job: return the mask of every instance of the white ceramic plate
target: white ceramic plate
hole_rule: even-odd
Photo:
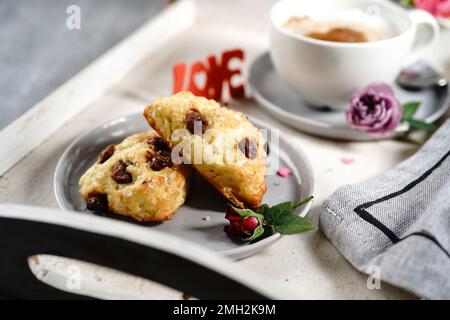
[[[227,202],[218,192],[198,175],[194,175],[191,190],[187,201],[170,221],[158,224],[152,223],[142,224],[146,227],[162,231],[196,243],[213,251],[234,259],[238,259],[251,255],[273,243],[281,236],[277,233],[254,243],[237,243],[230,240],[222,230],[227,221],[224,212]],[[78,211],[84,214],[94,214],[85,210],[85,203],[78,191],[78,181],[81,176],[96,160],[100,151],[108,144],[117,143],[132,134],[149,130],[149,126],[141,114],[134,114],[112,120],[94,129],[75,140],[64,152],[57,165],[54,178],[54,189],[57,200],[62,210]],[[313,194],[313,176],[311,167],[305,155],[298,147],[291,144],[281,135],[279,141],[279,150],[271,148],[269,157],[280,156],[280,166],[288,166],[294,172],[291,176],[284,178],[274,175],[267,175],[267,191],[262,202],[271,205],[285,201],[296,201]],[[297,214],[305,216],[310,208],[311,202],[297,209]],[[257,127],[269,129],[264,123],[256,119],[250,119]],[[112,218],[134,223],[131,219],[117,215],[107,215]]]
[[[346,122],[344,111],[332,111],[328,109],[322,110],[310,107],[303,101],[302,97],[282,81],[274,70],[269,53],[264,53],[253,62],[250,68],[248,82],[255,98],[267,112],[279,120],[297,129],[311,134],[328,138],[344,140],[367,141],[380,139],[369,135],[364,132],[350,128]],[[399,101],[403,103],[420,100],[422,104],[415,117],[430,123],[435,121],[443,115],[449,107],[448,86],[432,87],[417,91],[408,91],[401,88],[393,83],[394,90]],[[398,133],[404,132],[409,128],[405,125],[400,125],[397,129]]]

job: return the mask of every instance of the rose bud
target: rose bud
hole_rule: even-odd
[[[236,238],[242,240],[248,240],[253,238],[257,233],[258,237],[263,230],[262,225],[262,216],[257,214],[252,211],[248,209],[241,210],[228,206],[226,212],[225,218],[231,222],[223,228],[229,238]]]
[[[226,219],[230,221],[230,222],[235,221],[239,221],[243,220],[243,216],[242,218],[236,211],[234,211],[233,207],[229,206],[228,206],[226,210],[225,220]]]
[[[399,101],[395,98],[394,93],[391,87],[384,83],[375,83],[368,86],[361,91],[354,94],[351,98],[350,103],[346,110],[346,115],[347,121],[351,127],[362,130],[373,136],[382,137],[392,136],[395,132],[397,127],[401,120],[403,112],[403,108]]]

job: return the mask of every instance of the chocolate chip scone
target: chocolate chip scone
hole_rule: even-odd
[[[221,106],[213,100],[195,96],[189,92],[181,92],[173,96],[159,99],[145,108],[144,115],[150,126],[156,130],[186,160],[207,180],[213,185],[230,201],[236,206],[255,208],[259,206],[266,190],[265,179],[266,170],[264,144],[257,128],[251,124],[243,114]]]
[[[84,173],[79,182],[80,188],[80,193],[87,203],[87,209],[92,211],[111,212],[131,217],[138,221],[160,221],[169,220],[180,206],[185,202],[188,190],[189,168],[183,165],[174,165],[171,160],[171,151],[168,144],[154,131],[131,135],[118,145],[108,145],[100,154],[96,163]]]

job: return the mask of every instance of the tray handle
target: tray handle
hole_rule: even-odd
[[[28,266],[28,257],[38,254],[45,254],[66,257],[101,265],[152,280],[200,299],[255,299],[282,298],[284,294],[273,287],[269,290],[250,274],[230,261],[190,243],[157,231],[150,230],[132,224],[86,214],[61,212],[43,208],[7,205],[0,205],[0,276],[0,296],[8,298],[71,299],[87,298],[72,292],[67,292],[51,287],[36,279]]]

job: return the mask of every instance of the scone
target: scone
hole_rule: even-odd
[[[145,108],[144,115],[150,126],[156,130],[183,158],[184,162],[188,161],[202,176],[219,190],[234,205],[242,208],[246,207],[255,208],[259,206],[266,189],[265,180],[266,170],[264,144],[257,128],[251,124],[243,114],[221,106],[213,100],[195,96],[189,92],[181,92],[173,96],[159,99]]]
[[[180,206],[185,202],[188,190],[189,167],[172,164],[170,146],[154,131],[132,135],[117,145],[108,145],[100,154],[96,163],[84,173],[79,182],[81,196],[87,201],[87,209],[94,211],[107,211],[131,217],[138,221],[160,221],[169,220]]]

